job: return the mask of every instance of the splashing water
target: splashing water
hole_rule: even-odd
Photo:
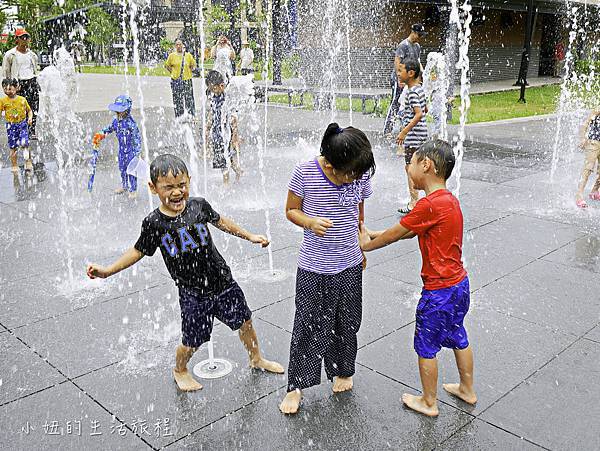
[[[206,97],[205,93],[206,89],[205,82],[205,60],[206,42],[204,26],[205,23],[203,7],[203,1],[201,1],[199,5],[199,21],[200,43],[201,50],[200,67],[200,77],[203,84],[201,88],[201,127],[203,164],[204,178],[204,196],[206,197],[208,193],[208,183],[207,178],[208,174],[207,161],[207,147],[206,124]]]
[[[272,2],[268,2],[268,11],[266,25],[265,54],[262,78],[264,81],[264,123],[262,140],[259,136],[258,143],[259,169],[261,185],[261,191],[265,199],[267,195],[266,190],[266,176],[264,166],[264,160],[267,149],[268,104],[268,71],[269,57],[271,54],[271,48],[272,12]],[[264,211],[266,231],[266,236],[269,242],[272,240],[270,226],[270,213],[268,207],[265,207]],[[267,247],[269,266],[269,270],[273,273],[273,264],[272,245]]]
[[[353,100],[352,93],[352,83],[351,79],[352,75],[351,63],[350,42],[350,18],[349,7],[350,9],[349,1],[351,0],[344,0],[345,12],[346,38],[346,46],[347,68],[348,91],[349,105],[349,124],[353,126],[353,111],[352,104]]]
[[[133,38],[133,61],[136,68],[136,85],[139,99],[140,107],[142,143],[144,151],[144,158],[148,163],[151,161],[149,152],[146,123],[146,115],[144,107],[144,97],[142,89],[141,68],[139,50],[140,41],[139,40],[139,32],[136,19],[138,14],[138,5],[135,0],[129,0],[130,14],[130,27]],[[148,185],[147,186],[149,209],[153,210],[152,194]],[[147,6],[144,2],[141,6]]]
[[[326,10],[323,19],[323,26],[322,43],[324,48],[327,49],[328,61],[326,69],[324,73],[323,86],[320,93],[321,102],[325,102],[321,109],[325,109],[325,106],[329,106],[331,113],[330,122],[334,122],[336,115],[336,97],[335,80],[336,74],[335,67],[336,63],[339,59],[339,53],[342,46],[342,31],[337,26],[335,22],[338,10],[335,0],[327,0]]]
[[[469,70],[470,63],[468,54],[470,41],[471,31],[470,26],[472,19],[470,0],[466,0],[460,7],[464,17],[464,21],[460,24],[458,41],[459,47],[459,56],[457,66],[461,72],[461,78],[460,95],[461,99],[460,112],[460,118],[458,134],[458,138],[454,147],[454,152],[456,159],[454,172],[456,180],[456,187],[453,194],[458,197],[460,193],[461,177],[461,169],[464,151],[465,131],[465,127],[467,119],[467,113],[470,106],[470,98],[469,93],[470,89]],[[450,23],[459,20],[459,14],[457,4],[457,0],[452,0],[452,10],[450,16]]]
[[[58,184],[61,207],[59,215],[61,226],[61,230],[64,235],[62,242],[70,243],[70,221],[66,206],[75,204],[68,199],[69,180],[79,180],[75,173],[74,160],[83,158],[81,151],[76,149],[83,149],[82,140],[83,128],[80,120],[74,113],[68,86],[64,77],[56,66],[48,66],[41,71],[38,77],[38,82],[40,86],[40,106],[38,116],[41,126],[48,129],[54,140],[54,148],[58,171]],[[60,251],[65,253],[68,279],[72,283],[74,279],[73,268],[73,258],[70,246],[66,246]],[[81,187],[71,183],[71,199]]]
[[[449,87],[448,73],[445,62],[445,58],[442,53],[434,52],[430,52],[427,56],[427,63],[423,75],[423,87],[428,103],[430,106],[428,114],[432,119],[429,125],[430,131],[430,136],[447,140],[447,126],[446,121],[447,117],[446,98]]]
[[[129,53],[127,45],[127,0],[121,0],[121,7],[122,8],[121,15],[121,37],[123,45],[123,57],[124,69],[125,89],[128,96],[130,94],[129,89],[129,70],[128,61]]]
[[[569,87],[570,82],[576,82],[577,75],[573,69],[574,59],[573,55],[574,43],[577,37],[577,31],[578,27],[577,20],[577,8],[570,6],[570,1],[566,0],[570,27],[568,48],[565,57],[565,74],[562,81],[555,132],[553,152],[550,175],[551,182],[553,182],[561,152],[564,148],[561,142],[561,138],[563,130],[563,122],[567,119],[565,117],[570,110],[572,103],[571,93]]]

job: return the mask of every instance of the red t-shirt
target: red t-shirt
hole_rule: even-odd
[[[423,262],[421,274],[425,289],[432,290],[450,287],[460,282],[467,274],[462,263],[463,218],[458,199],[448,190],[440,189],[419,200],[411,212],[400,220],[401,225],[415,233],[418,237]]]

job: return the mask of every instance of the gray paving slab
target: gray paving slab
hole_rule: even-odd
[[[300,412],[294,416],[283,416],[277,408],[284,394],[285,390],[279,390],[212,424],[174,444],[174,449],[196,449],[208,443],[213,447],[221,449],[355,449],[431,449],[469,421],[471,417],[449,406],[441,406],[439,418],[433,419],[415,414],[402,407],[398,399],[400,394],[406,387],[367,369],[359,368],[356,373],[354,389],[348,393],[333,395],[330,384],[325,384],[306,390]],[[398,396],[389,396],[396,392]]]
[[[600,325],[595,327],[589,332],[585,335],[585,338],[595,341],[599,343],[600,343]]]
[[[169,283],[166,277],[159,274],[149,266],[140,265],[131,270],[125,271],[105,280],[100,279],[90,280],[85,273],[85,267],[78,264],[74,271],[72,281],[66,271],[50,272],[44,271],[24,281],[19,279],[3,284],[0,299],[3,307],[0,311],[0,320],[7,328],[12,329],[34,323],[38,321],[119,297],[125,296],[144,289]]]
[[[463,252],[463,261],[469,276],[471,290],[475,290],[503,277],[531,262],[534,258],[523,254],[512,253],[507,250],[502,251],[492,250],[488,252],[475,252],[469,249],[471,241],[467,239],[464,243]],[[374,271],[386,275],[391,278],[421,287],[422,283],[420,275],[422,260],[419,252],[416,251],[373,267]],[[483,242],[481,247],[486,247],[487,243]]]
[[[438,354],[439,362],[439,376],[438,399],[474,414],[480,413],[575,341],[574,337],[551,331],[543,327],[488,310],[477,308],[477,296],[472,298],[472,309],[464,321],[475,356],[475,381],[478,398],[477,406],[473,407],[453,398],[442,389],[442,383],[459,381],[452,351],[443,350]],[[409,325],[359,350],[357,361],[362,364],[406,385],[420,390],[421,386],[418,373],[417,358],[413,348],[414,326]]]
[[[117,365],[113,365],[76,379],[76,383],[94,398],[120,417],[145,417],[150,410],[156,418],[169,418],[175,437],[155,437],[149,439],[154,446],[162,447],[231,413],[269,394],[286,385],[286,376],[265,373],[248,368],[248,356],[236,334],[224,326],[220,325],[214,329],[215,356],[227,359],[234,363],[234,370],[225,378],[201,381],[203,389],[196,392],[180,392],[173,381],[172,372],[176,342],[136,356]],[[290,335],[282,330],[259,320],[254,321],[261,349],[266,358],[277,360],[287,368],[287,361]],[[202,346],[192,359],[189,368],[207,358],[206,346]]]
[[[504,252],[513,253],[518,253],[538,258],[543,256],[573,241],[582,236],[581,231],[575,227],[535,218],[513,214],[466,233],[464,247],[467,258],[483,254]],[[514,231],[517,233],[505,233],[508,231]]]
[[[535,173],[534,169],[522,168],[516,168],[503,166],[482,162],[475,162],[465,161],[461,167],[461,176],[467,179],[490,183],[488,184],[498,184],[524,177]]]
[[[600,393],[594,385],[594,375],[600,374],[600,344],[586,340],[581,340],[559,355],[482,414],[481,418],[548,448],[555,449],[582,449],[591,450],[600,448],[600,436],[597,429],[597,419],[600,415]]]
[[[358,343],[361,347],[414,321],[414,309],[420,290],[415,287],[368,270],[363,273],[363,298],[362,323],[358,335]],[[291,333],[292,331],[295,312],[295,298],[288,299],[266,307],[255,312],[256,316],[280,327]]]
[[[600,272],[600,238],[597,236],[585,236],[562,247],[543,257],[544,260],[562,264],[568,266],[586,270],[596,273]]]
[[[2,358],[0,366],[0,405],[20,398],[50,387],[66,380],[61,374],[10,333],[0,334],[0,347]]]
[[[268,254],[242,261],[231,266],[233,277],[244,291],[248,305],[253,310],[275,303],[294,295],[296,274],[294,265],[297,259],[297,249],[287,249],[273,253],[273,272],[270,272]]]
[[[478,291],[473,295],[479,305],[501,311],[511,315],[549,328],[578,336],[583,334],[600,321],[600,299],[595,294],[600,288],[600,282],[586,271],[544,261],[536,261]]]
[[[107,449],[122,450],[147,450],[151,448],[129,430],[120,427],[121,423],[71,383],[67,382],[37,394],[0,407],[0,445],[3,449],[70,450],[103,450]],[[154,419],[154,415],[146,414],[143,418]],[[125,435],[120,434],[124,429]]]
[[[178,299],[175,286],[168,284],[94,305],[18,329],[18,336],[50,362],[71,378],[121,360],[128,355],[157,347],[179,337],[180,332]]]
[[[524,439],[516,436],[478,419],[474,419],[437,447],[436,449],[451,451],[459,449],[478,450],[529,450],[533,451],[543,449],[543,448]]]

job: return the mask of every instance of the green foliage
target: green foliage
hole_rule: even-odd
[[[84,40],[99,50],[103,60],[105,59],[106,53],[106,49],[115,41],[117,33],[121,34],[121,30],[114,18],[113,18],[101,8],[95,7],[87,11],[87,15],[89,22],[86,28],[87,33]],[[121,38],[118,39],[120,42]]]
[[[475,95],[471,96],[471,107],[468,113],[468,123],[474,123],[483,122],[553,113],[556,109],[558,97],[560,93],[560,84],[528,88],[526,94],[527,104],[516,103],[520,92],[516,90]],[[390,99],[385,97],[377,104],[372,100],[366,100],[366,112],[381,117],[385,115],[389,107]],[[336,97],[336,109],[346,111],[351,107],[348,97]],[[269,102],[287,104],[288,100],[287,94],[269,94]],[[460,114],[458,107],[461,99],[456,98],[453,114],[452,124],[458,124]],[[305,93],[303,107],[307,109],[313,109],[313,94]],[[356,96],[352,100],[352,110],[356,112],[362,112],[362,100]],[[292,102],[296,105],[300,103],[300,95],[294,94]]]
[[[160,39],[160,46],[161,50],[165,52],[169,52],[173,49],[174,45],[174,42],[170,39],[164,37]]]
[[[106,45],[112,42],[115,38],[117,33],[121,31],[115,20],[110,15],[100,8],[94,7],[87,12],[89,23],[86,29],[87,33],[85,39],[88,42],[95,45]]]
[[[282,64],[282,78],[293,78],[298,76],[299,72],[299,68],[301,63],[301,59],[299,54],[295,53],[290,56],[283,59]]]
[[[600,60],[578,60],[575,64],[575,70],[578,75],[588,75],[594,73],[597,77],[600,73]]]
[[[216,4],[208,8],[204,15],[206,38],[208,42],[215,41],[219,34],[224,34],[229,30],[230,26],[231,17],[221,5]]]

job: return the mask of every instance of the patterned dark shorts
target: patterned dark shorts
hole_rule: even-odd
[[[218,319],[232,330],[238,330],[246,321],[250,319],[252,314],[246,302],[244,293],[235,280],[228,288],[218,295],[202,295],[191,289],[180,286],[179,290],[182,325],[182,344],[189,347],[196,348],[209,341],[211,336],[214,318]]]

